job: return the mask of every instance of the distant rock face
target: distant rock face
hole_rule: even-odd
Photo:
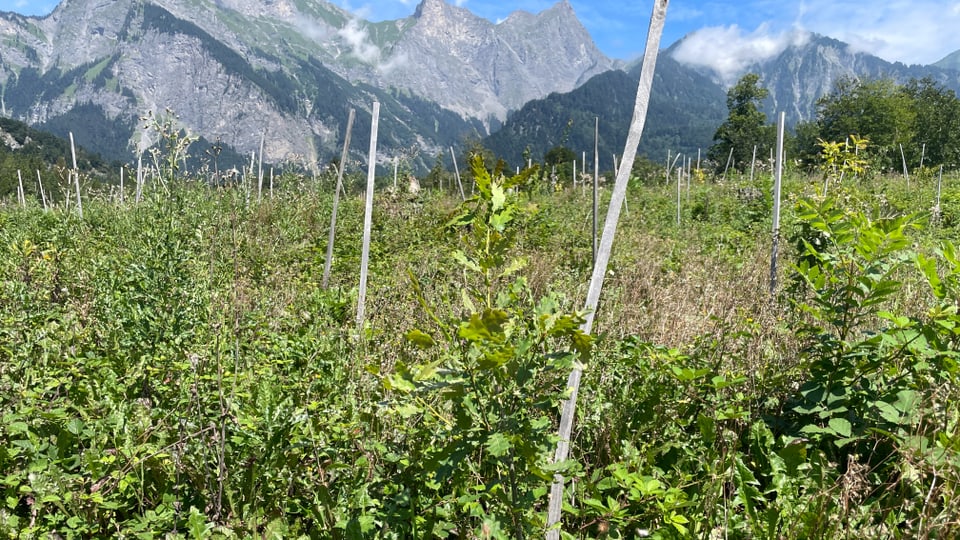
[[[953,70],[960,71],[960,50],[957,50],[942,59],[934,64],[936,66],[943,69],[949,69]]]
[[[382,144],[432,151],[452,143],[467,129],[483,132],[531,99],[572,89],[617,64],[600,53],[566,0],[539,15],[517,12],[498,25],[442,0],[423,0],[410,18],[378,23],[366,22],[323,0],[65,0],[46,18],[0,15],[0,82],[3,113],[36,125],[65,116],[81,104],[100,108],[105,120],[131,126],[131,149],[148,147],[151,135],[137,120],[148,112],[176,111],[185,127],[212,140],[217,138],[240,151],[250,153],[266,130],[268,159],[315,158],[336,145],[350,105],[365,111],[373,100],[383,101],[387,134]]]
[[[509,110],[517,109],[528,101],[556,92],[568,92],[595,75],[618,66],[600,52],[566,0],[537,15],[517,11],[496,25],[463,9],[450,5],[441,0],[423,0],[417,8],[411,24],[392,47],[391,58],[397,59],[397,67],[382,74],[382,81],[389,85],[407,88],[461,114],[484,119],[491,116],[502,121]]]
[[[869,79],[892,79],[902,84],[914,78],[918,79],[929,77],[948,88],[960,91],[960,73],[935,66],[908,66],[901,63],[891,63],[869,54],[856,51],[844,42],[817,34],[810,34],[803,39],[798,39],[789,44],[779,53],[764,60],[746,64],[739,76],[748,73],[755,73],[760,75],[762,85],[770,91],[765,110],[770,118],[778,111],[786,111],[788,125],[816,118],[816,101],[833,90],[837,81],[846,77]],[[712,73],[709,68],[698,66],[697,70],[703,73]],[[671,46],[671,50],[676,50],[680,43]]]

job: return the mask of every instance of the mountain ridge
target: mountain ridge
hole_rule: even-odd
[[[88,0],[63,0],[52,13],[42,19],[8,15],[0,18],[0,32],[10,37],[0,49],[0,103],[5,114],[39,125],[56,121],[78,106],[99,108],[102,124],[118,125],[131,136],[127,148],[112,148],[113,159],[127,151],[140,152],[155,141],[138,120],[148,112],[175,111],[186,128],[249,153],[265,135],[267,160],[314,162],[334,156],[349,107],[368,112],[373,101],[382,101],[381,137],[388,154],[404,154],[422,165],[433,161],[432,154],[468,138],[485,135],[522,103],[553,91],[564,91],[615,65],[595,47],[567,2],[532,17],[536,26],[573,28],[573,38],[555,32],[538,47],[521,35],[524,16],[495,24],[441,0],[423,0],[415,13],[421,16],[377,23],[363,21],[325,1],[293,0],[121,0],[105,3]]]

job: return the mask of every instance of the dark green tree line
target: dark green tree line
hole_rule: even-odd
[[[891,80],[862,80],[843,78],[836,83],[832,92],[819,100],[816,120],[797,126],[797,154],[810,162],[818,153],[818,141],[842,141],[853,135],[868,139],[873,150],[873,168],[883,170],[900,170],[904,157],[911,171],[921,165],[921,159],[926,167],[943,165],[954,169],[960,162],[960,100],[953,91],[945,88],[932,79],[913,80],[902,86]]]

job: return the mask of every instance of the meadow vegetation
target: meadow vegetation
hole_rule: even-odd
[[[958,178],[947,174],[938,211],[934,174],[905,179],[859,170],[848,175],[787,171],[779,284],[770,296],[770,175],[697,176],[681,193],[681,225],[676,224],[677,185],[663,185],[664,171],[647,166],[633,178],[592,336],[578,330],[591,267],[590,193],[567,182],[556,188],[531,169],[514,176],[477,157],[470,165],[467,202],[430,184],[416,196],[387,190],[377,193],[365,326],[354,323],[363,203],[352,191],[342,202],[330,288],[321,288],[332,195],[332,179],[284,175],[260,202],[243,186],[214,186],[170,168],[167,181],[148,188],[140,204],[103,195],[84,201],[82,220],[74,212],[2,200],[0,211],[0,535],[23,538],[523,538],[543,536],[548,487],[556,471],[568,478],[563,524],[564,538],[949,538],[960,534],[957,334],[960,255],[949,241],[960,225]],[[569,461],[552,464],[558,409],[570,368],[577,363],[585,368]]]

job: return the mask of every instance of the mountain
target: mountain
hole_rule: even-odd
[[[175,112],[184,127],[210,141],[218,140],[247,156],[265,139],[265,160],[310,165],[337,155],[349,107],[359,109],[353,146],[356,155],[365,155],[370,123],[370,103],[381,101],[380,142],[382,159],[400,156],[421,165],[431,161],[436,150],[485,134],[505,118],[508,111],[552,91],[567,91],[616,64],[600,54],[565,0],[539,15],[518,12],[496,25],[440,0],[423,0],[410,18],[370,24],[323,0],[64,0],[44,19],[0,13],[0,104],[3,114],[64,135],[66,130],[107,157],[126,161],[155,142],[157,136],[140,119],[150,113]]]
[[[757,73],[770,94],[763,107],[769,121],[773,121],[778,110],[787,111],[787,125],[816,118],[816,100],[832,91],[837,80],[846,77],[869,79],[889,78],[901,83],[928,77],[947,88],[960,92],[960,72],[944,67],[960,58],[960,51],[933,66],[911,66],[891,62],[854,50],[843,42],[813,33],[795,37],[778,52],[764,59],[743,63],[739,70],[720,72],[714,65],[701,65],[702,57],[684,50],[690,35],[660,52],[644,133],[638,153],[656,161],[678,152],[691,156],[713,144],[713,135],[727,116],[726,89],[747,72]],[[556,93],[530,102],[510,116],[504,127],[484,140],[484,145],[512,164],[519,164],[526,154],[538,160],[555,146],[565,146],[579,156],[585,150],[592,156],[595,119],[599,118],[599,153],[602,171],[612,169],[612,155],[622,153],[633,109],[639,75],[639,64],[626,71],[614,70],[595,77],[570,93]]]
[[[393,67],[379,73],[383,84],[409,89],[463,115],[477,118],[503,120],[509,111],[517,109],[529,101],[557,91],[564,92],[572,90],[593,76],[617,66],[600,52],[566,0],[537,15],[516,11],[497,25],[476,16],[465,9],[452,6],[441,0],[424,0],[418,7],[412,19],[404,23],[408,28],[390,48],[390,54],[385,61],[393,63]]]
[[[933,65],[942,69],[949,69],[953,70],[960,71],[960,50],[957,50],[935,63]]]
[[[777,111],[786,111],[789,125],[816,118],[816,100],[832,91],[837,80],[846,77],[865,79],[891,79],[902,84],[910,80],[928,77],[947,88],[960,92],[960,72],[936,66],[908,65],[898,62],[889,62],[875,56],[858,51],[842,41],[813,33],[805,33],[795,37],[778,53],[763,59],[745,63],[739,71],[733,73],[733,81],[723,76],[713,67],[700,64],[686,47],[692,46],[688,36],[671,46],[667,51],[674,58],[684,62],[689,67],[712,78],[716,83],[727,86],[747,72],[760,75],[762,85],[770,91],[765,105],[765,111],[770,118],[774,118]]]
[[[520,164],[525,153],[538,160],[555,146],[565,146],[579,156],[586,150],[592,161],[595,125],[599,129],[598,146],[602,170],[612,170],[613,154],[622,155],[634,108],[640,73],[639,65],[627,71],[613,70],[597,76],[575,90],[565,94],[555,93],[543,99],[531,101],[510,117],[504,127],[484,140],[484,146],[513,165]],[[668,152],[693,156],[710,146],[717,127],[727,116],[725,91],[705,76],[680,64],[661,52],[656,68],[646,123],[638,152],[654,160],[665,159]]]

